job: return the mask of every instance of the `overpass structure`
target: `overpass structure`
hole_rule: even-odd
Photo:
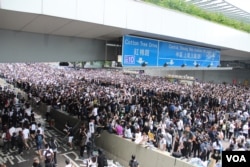
[[[205,81],[211,80],[224,81],[230,82],[231,79],[237,78],[242,81],[249,80],[250,58],[250,34],[228,27],[175,11],[150,4],[137,0],[90,0],[92,1],[81,0],[0,0],[0,63],[11,62],[47,62],[72,61],[117,60],[117,55],[121,55],[122,37],[125,35],[129,35],[155,39],[156,40],[167,41],[220,50],[221,58],[221,63],[226,62],[225,66],[234,66],[238,68],[243,68],[244,71],[238,71],[222,72],[218,70],[212,71],[196,68],[179,71],[172,68],[170,73],[184,75],[188,74]],[[162,67],[157,75],[161,74],[165,75],[166,68]],[[149,68],[144,68],[149,74],[153,71]],[[146,155],[150,157],[151,153]],[[136,151],[141,151],[141,148]]]
[[[238,30],[182,13],[150,4],[137,0],[91,0],[91,1],[77,0],[0,0],[0,62],[47,62],[70,61],[117,60],[117,55],[121,54],[121,45],[123,35],[130,35],[149,38],[158,40],[174,42],[202,47],[211,48],[220,50],[221,58],[220,58],[222,66],[234,66],[238,68],[250,69],[250,34]]]

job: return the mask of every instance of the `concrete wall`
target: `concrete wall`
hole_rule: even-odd
[[[218,46],[250,52],[249,42],[250,44],[250,34],[240,31],[196,17],[186,14],[139,1],[131,0],[92,0],[90,1],[78,0],[5,0],[0,0],[0,8],[3,9],[52,16],[93,23],[132,30],[149,33],[160,38],[163,36],[181,39],[185,40],[186,42],[191,41],[199,42],[205,44],[209,44],[213,46]]]
[[[148,149],[141,146],[133,142],[120,137],[114,134],[111,134],[106,131],[102,131],[101,137],[95,139],[97,146],[105,150],[105,152],[109,158],[117,162],[117,161],[122,165],[127,167],[132,154],[136,155],[136,157],[139,162],[141,167],[155,167],[153,166],[162,167],[167,167],[165,166],[174,167],[193,167],[193,166],[179,159],[177,159],[171,156],[166,152],[162,152],[156,149]],[[71,125],[75,125],[76,130],[81,123],[80,119],[70,116],[65,112],[58,110],[51,109],[51,116],[55,121],[55,128],[61,131],[64,129],[64,125],[66,121],[69,121]],[[47,105],[42,102],[37,110],[44,116],[47,109]],[[32,106],[35,107],[35,105]]]
[[[245,79],[246,80],[250,81],[250,77],[249,73],[250,71],[248,70],[229,70],[225,71],[178,71],[178,75],[188,75],[193,76],[199,80],[207,82],[212,81],[216,83],[221,83],[223,82],[232,83],[232,82],[234,79],[237,80],[238,83],[244,83]]]
[[[113,61],[117,61],[118,59],[118,55],[121,55],[121,48],[115,47],[113,47],[107,46],[107,50],[105,51],[107,51],[107,55],[105,56],[107,56],[105,60]]]
[[[21,32],[0,29],[0,62],[49,62],[70,61],[68,62],[77,61],[84,61],[101,60],[105,60],[105,41],[98,40],[92,39],[87,39],[71,37],[58,36],[41,34]]]
[[[52,120],[53,118],[54,126],[55,128],[60,131],[63,132],[64,126],[67,121],[73,126],[74,130],[77,130],[81,124],[81,120],[76,118],[77,117],[70,116],[67,112],[59,110],[54,109],[50,107],[51,108],[50,113],[50,120]],[[32,101],[32,107],[40,114],[45,118],[46,112],[48,108],[48,106],[44,103],[40,103],[40,104],[37,108],[35,101]],[[74,131],[75,133],[78,131]]]
[[[136,158],[139,162],[141,167],[167,167],[165,166],[172,167],[192,167],[192,165],[171,156],[166,152],[162,152],[158,150],[154,150],[148,149],[136,144],[133,142],[122,138],[118,136],[113,134],[109,134],[108,132],[104,131],[100,137],[96,139],[96,145],[102,148],[109,153],[111,154],[108,156],[113,155],[112,159],[114,159],[114,161],[119,161],[123,166],[127,167],[132,154],[136,155]]]
[[[210,70],[204,71],[206,70],[178,70],[180,71],[172,70],[163,70],[165,69],[157,70],[149,70],[145,69],[145,73],[150,75],[157,76],[165,76],[169,74],[181,75],[185,75],[192,76],[200,81],[202,81],[207,82],[212,81],[216,83],[221,83],[223,82],[232,83],[233,79],[237,80],[238,83],[243,83],[247,80],[250,81],[250,79],[249,70]]]

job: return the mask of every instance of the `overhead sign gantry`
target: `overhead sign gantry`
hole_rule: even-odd
[[[172,42],[146,38],[127,35],[123,37],[123,42],[122,49],[123,47],[122,56],[122,63],[123,67],[138,67],[142,66],[157,67],[161,67],[165,66],[176,67],[216,67],[220,65],[220,50],[216,49],[208,48],[203,47]]]

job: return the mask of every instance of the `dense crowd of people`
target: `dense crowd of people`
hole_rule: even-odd
[[[222,83],[205,83],[196,81],[191,85],[174,82],[169,82],[166,78],[149,76],[141,74],[135,75],[124,74],[122,70],[108,69],[81,69],[53,67],[47,64],[41,63],[0,64],[0,71],[3,78],[12,85],[25,91],[30,99],[34,99],[38,105],[42,102],[58,110],[58,108],[87,122],[87,126],[83,125],[80,132],[81,144],[81,155],[90,139],[92,134],[95,133],[99,136],[103,128],[124,138],[130,139],[136,143],[149,147],[171,152],[187,158],[196,157],[206,160],[211,156],[216,156],[215,151],[228,150],[249,150],[250,118],[250,92],[249,87],[245,86]],[[15,99],[22,100],[7,91],[7,94],[1,94],[2,128],[8,123],[8,127],[16,126],[15,120],[18,114],[22,114],[21,118],[28,119],[32,123],[32,112],[28,110],[29,104],[25,104],[24,111],[20,110],[15,115],[12,109],[5,106],[11,103],[15,103]],[[223,139],[230,143],[230,147],[223,148],[222,143]],[[3,117],[12,116],[5,123]],[[25,144],[25,148],[30,148]]]

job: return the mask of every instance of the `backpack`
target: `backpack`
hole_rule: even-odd
[[[52,156],[52,152],[50,150],[46,150],[45,155],[45,161],[47,162],[51,162],[53,157]]]
[[[43,138],[41,134],[38,134],[37,137],[37,143],[41,144],[43,142]]]
[[[103,156],[103,160],[102,158],[103,164],[104,166],[108,166],[108,161],[106,157],[107,156]]]
[[[56,142],[51,142],[50,140],[49,145],[49,147],[53,150],[55,150],[57,147],[58,146],[54,143]]]

